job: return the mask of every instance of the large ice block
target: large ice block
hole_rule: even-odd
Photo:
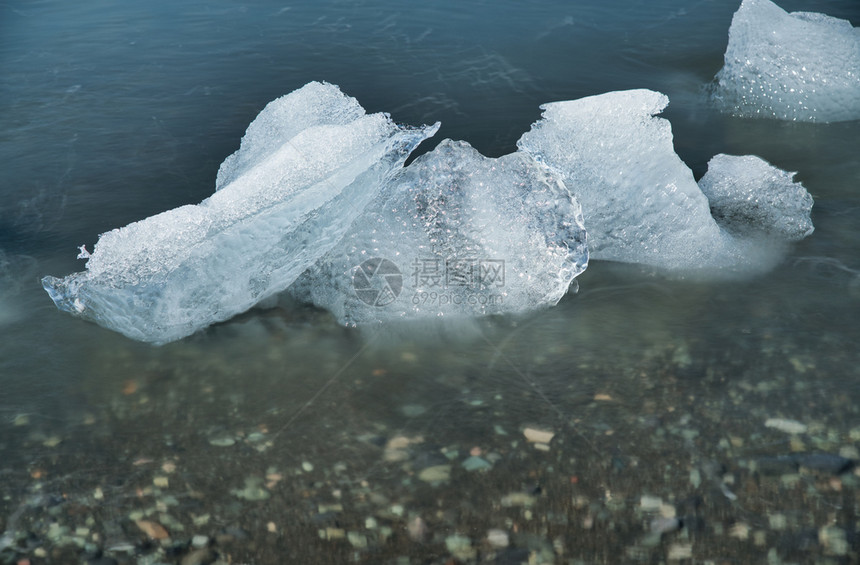
[[[401,167],[412,149],[439,127],[399,128],[384,114],[367,115],[358,103],[330,84],[312,83],[269,104],[249,127],[238,151],[220,166],[215,193],[198,205],[183,206],[101,235],[84,271],[61,279],[46,276],[42,283],[59,308],[139,340],[163,343],[184,337],[214,322],[224,320],[289,287],[290,291],[332,311],[343,324],[359,324],[390,319],[470,316],[523,311],[556,303],[593,258],[649,264],[674,271],[765,271],[777,261],[784,244],[810,234],[811,196],[786,173],[755,157],[715,156],[700,184],[673,150],[670,123],[656,116],[669,103],[665,95],[647,90],[633,90],[544,105],[544,117],[519,139],[517,152],[494,159],[483,156],[465,142],[446,140],[406,168]]]
[[[788,13],[769,0],[743,0],[731,23],[724,65],[716,76],[712,94],[715,103],[724,111],[741,116],[817,122],[830,122],[860,119],[860,29],[853,28],[850,22],[818,13],[804,12]]]
[[[199,204],[183,206],[101,235],[84,271],[63,278],[45,277],[42,284],[59,308],[141,341],[163,343],[179,339],[213,323],[230,318],[289,286],[302,272],[341,240],[345,231],[390,176],[401,166],[414,147],[437,131],[438,125],[420,128],[397,127],[386,114],[366,114],[359,104],[332,84],[313,82],[270,103],[249,127],[238,151],[226,160],[218,173],[217,192]]]
[[[812,200],[801,185],[792,182],[790,175],[756,158],[715,157],[703,182],[711,194],[706,196],[695,181],[692,173],[674,151],[669,121],[655,116],[669,103],[666,95],[648,90],[630,90],[543,105],[543,117],[517,142],[520,149],[561,173],[568,188],[582,205],[591,258],[646,264],[668,270],[694,272],[747,272],[769,270],[778,259],[785,240],[806,236],[812,228],[809,216]],[[721,226],[711,214],[712,207],[725,226]]]
[[[435,150],[422,156],[391,180],[353,223],[341,244],[334,248],[294,285],[292,291],[333,312],[342,324],[357,324],[393,319],[471,316],[524,311],[555,304],[567,291],[572,280],[587,267],[588,257],[580,207],[557,174],[520,151],[495,159],[481,155],[466,142],[445,140]]]

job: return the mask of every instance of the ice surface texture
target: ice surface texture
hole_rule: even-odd
[[[300,279],[293,291],[334,313],[342,324],[358,324],[382,320],[442,316],[468,316],[521,311],[555,304],[566,293],[572,280],[586,268],[588,257],[580,207],[563,184],[559,175],[519,151],[496,159],[483,156],[465,142],[444,140],[435,150],[422,156],[387,183],[364,213],[356,219],[344,239]],[[380,272],[377,258],[386,258],[389,270]]]
[[[817,122],[830,122],[860,119],[860,30],[851,26],[850,22],[816,13],[802,12],[788,13],[769,0],[743,0],[731,23],[724,66],[716,76],[713,97],[718,106],[725,111],[741,116]]]
[[[397,127],[386,114],[367,115],[355,99],[343,95],[335,85],[314,82],[270,103],[250,125],[238,151],[224,162],[218,176],[216,193],[199,204],[180,207],[101,235],[84,271],[63,278],[45,277],[42,284],[59,308],[139,340],[160,344],[179,339],[215,322],[225,320],[248,309],[261,300],[286,288],[310,265],[340,241],[346,229],[388,177],[399,168],[414,147],[435,132],[439,125],[416,129]]]
[[[756,157],[715,156],[709,164],[709,171],[698,186],[691,171],[674,152],[670,122],[657,116],[669,102],[665,95],[647,90],[630,90],[543,105],[543,117],[518,141],[519,148],[562,174],[565,184],[582,205],[591,258],[647,264],[668,270],[728,273],[766,271],[781,257],[779,251],[786,241],[799,239],[812,232],[810,214],[812,200],[804,188],[791,180],[793,175],[773,167]]]

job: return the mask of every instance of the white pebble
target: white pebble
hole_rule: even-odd
[[[528,442],[536,443],[549,444],[554,436],[554,432],[550,431],[527,427],[522,431]]]
[[[498,549],[508,547],[509,543],[509,538],[508,533],[504,531],[499,529],[490,529],[487,533],[487,540],[490,545],[494,548]]]
[[[655,512],[659,510],[663,504],[662,498],[649,495],[642,495],[640,499],[640,508],[645,512],[651,511]]]
[[[765,421],[765,427],[774,429],[791,434],[799,434],[807,432],[807,426],[799,421],[789,419],[777,418],[771,418]]]
[[[198,549],[203,548],[207,546],[209,542],[209,538],[204,535],[194,535],[191,542],[193,547]]]
[[[672,561],[688,559],[692,558],[692,544],[673,543],[669,548],[667,556],[668,560]]]
[[[663,534],[677,531],[681,526],[680,522],[676,517],[669,518],[661,516],[653,519],[650,523],[650,529],[652,533],[659,534]]]

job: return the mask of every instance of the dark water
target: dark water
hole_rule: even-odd
[[[720,67],[735,2],[708,0],[493,2],[73,2],[37,1],[0,3],[0,457],[0,529],[18,541],[0,547],[6,561],[85,562],[101,553],[120,562],[180,562],[190,550],[146,543],[133,521],[169,493],[180,505],[143,515],[166,525],[174,544],[205,534],[224,563],[443,562],[453,556],[465,562],[657,562],[690,549],[697,562],[847,562],[858,557],[856,478],[851,474],[785,468],[764,479],[749,461],[813,452],[853,458],[860,435],[860,325],[860,122],[819,125],[740,120],[713,113],[700,91]],[[815,197],[814,232],[773,273],[750,281],[713,284],[670,280],[635,266],[594,262],[579,279],[580,291],[549,311],[442,327],[428,324],[361,331],[339,328],[326,314],[298,304],[254,311],[175,344],[153,349],[59,313],[39,285],[39,277],[82,270],[75,246],[94,243],[101,232],[210,195],[219,163],[237,148],[244,129],[267,102],[314,79],[336,83],[370,112],[387,111],[401,124],[443,122],[435,139],[464,139],[489,156],[509,153],[546,103],[626,88],[649,88],[667,93],[676,149],[699,177],[714,153],[754,154],[793,172]],[[684,518],[685,528],[648,539],[653,513],[640,495],[658,496]],[[860,5],[855,0],[783,1],[785,9],[824,12],[860,24]],[[247,477],[281,475],[262,502],[231,495]],[[546,452],[526,444],[521,431],[530,425],[557,433]],[[489,471],[466,472],[460,465],[474,447],[492,455]],[[79,543],[48,535],[50,522],[89,529]],[[796,437],[763,425],[770,417],[797,420],[808,428]],[[451,479],[436,484],[420,479],[421,470],[451,463]],[[405,456],[384,451],[387,440],[411,437]],[[174,465],[168,488],[152,482],[166,461]],[[486,541],[489,528],[509,535],[506,548]],[[534,498],[531,506],[508,505],[513,492]],[[456,550],[455,534],[470,539],[470,550]],[[322,511],[319,504],[338,501],[341,511]],[[210,442],[231,437],[229,447]]]

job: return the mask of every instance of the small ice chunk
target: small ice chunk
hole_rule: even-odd
[[[217,191],[198,205],[185,205],[101,235],[83,271],[61,278],[45,277],[42,284],[59,308],[141,341],[163,343],[179,339],[215,322],[228,319],[290,285],[310,265],[338,243],[349,226],[385,182],[403,163],[413,147],[437,131],[438,125],[415,129],[396,126],[385,113],[367,115],[357,102],[330,84],[313,82],[270,103],[250,126],[239,150],[227,159],[218,174]]]
[[[813,230],[809,216],[812,200],[803,187],[792,181],[792,175],[771,166],[756,157],[715,156],[701,187],[695,182],[692,172],[674,151],[670,122],[657,116],[669,102],[665,95],[645,89],[609,93],[577,100],[545,104],[543,116],[518,142],[519,149],[563,174],[565,184],[582,205],[591,258],[647,264],[666,270],[718,274],[764,271],[772,267],[782,254],[785,240],[798,240]],[[710,213],[713,208],[723,226]]]
[[[518,312],[554,304],[567,292],[572,280],[586,268],[588,257],[580,207],[557,174],[520,151],[497,158],[485,157],[465,142],[444,140],[435,150],[420,157],[389,182],[375,199],[353,223],[343,241],[312,268],[291,288],[295,294],[333,312],[342,324],[359,324],[392,319],[484,315],[508,312]]]
[[[814,200],[802,185],[793,180],[794,174],[774,167],[756,156],[733,156],[718,154],[709,161],[707,173],[699,180],[699,186],[709,201],[712,214],[718,224],[735,236],[744,237],[760,236],[785,241],[798,241],[810,235],[814,230],[810,216]]]
[[[788,13],[769,0],[743,0],[731,23],[724,65],[715,78],[712,95],[717,106],[724,111],[740,116],[815,122],[834,122],[860,119],[860,29],[853,28],[850,22],[818,13],[802,12]]]

